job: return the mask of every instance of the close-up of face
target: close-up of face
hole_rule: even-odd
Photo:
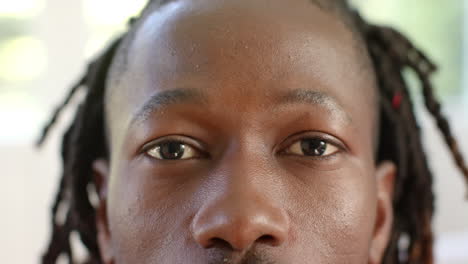
[[[376,155],[379,118],[375,74],[362,42],[338,14],[308,0],[200,1],[176,0],[147,12],[112,66],[106,93],[106,127],[110,155],[108,159],[94,160],[93,167],[100,200],[97,212],[98,244],[103,263],[381,263],[393,229],[392,193],[396,168],[392,162],[377,162]]]

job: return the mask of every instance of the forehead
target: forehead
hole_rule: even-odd
[[[363,55],[356,47],[357,43],[351,31],[333,14],[324,11],[307,0],[282,1],[278,0],[233,1],[217,0],[202,0],[198,1],[181,0],[171,2],[147,15],[137,31],[125,57],[126,64],[125,71],[113,75],[109,82],[109,91],[107,112],[111,130],[122,130],[130,124],[132,117],[146,100],[156,92],[177,88],[197,87],[225,102],[223,104],[236,104],[237,99],[249,100],[266,99],[286,89],[311,89],[329,94],[334,97],[353,114],[371,110],[374,105],[369,96],[374,93],[373,78],[366,70]],[[261,100],[251,104],[262,105]]]

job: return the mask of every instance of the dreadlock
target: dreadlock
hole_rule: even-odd
[[[404,78],[404,72],[409,70],[415,73],[421,88],[426,108],[434,118],[441,133],[459,169],[468,184],[468,170],[446,118],[442,115],[441,106],[435,97],[430,79],[437,67],[405,37],[394,29],[370,24],[363,20],[344,0],[326,1],[310,0],[322,8],[337,10],[346,22],[351,22],[353,31],[363,43],[366,51],[369,55],[376,75],[379,92],[380,128],[377,161],[390,160],[397,165],[398,171],[395,184],[393,205],[395,217],[392,234],[382,263],[411,264],[433,264],[433,237],[431,221],[434,210],[434,196],[432,190],[432,177],[422,145],[420,130],[416,120],[407,82]],[[109,157],[105,132],[104,99],[106,82],[111,64],[119,52],[119,46],[128,46],[127,40],[132,38],[138,24],[153,7],[160,8],[167,0],[153,0],[148,3],[139,18],[130,20],[130,30],[111,44],[99,57],[89,64],[85,74],[72,88],[64,101],[55,111],[50,121],[45,127],[37,144],[41,145],[62,111],[69,103],[78,90],[83,89],[88,93],[81,103],[70,126],[63,136],[61,147],[63,170],[57,194],[52,207],[52,235],[48,248],[42,258],[42,264],[54,264],[61,255],[65,256],[70,263],[75,263],[70,238],[73,233],[77,233],[88,254],[87,264],[102,264],[96,238],[97,230],[95,221],[96,213],[90,198],[90,191],[95,184],[92,178],[92,162],[97,159]],[[63,209],[66,218],[61,221],[59,215]]]

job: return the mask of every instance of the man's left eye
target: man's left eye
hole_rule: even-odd
[[[332,155],[338,152],[339,148],[330,143],[325,140],[316,138],[308,138],[302,139],[297,141],[286,149],[285,153],[290,154],[302,156],[324,157]]]
[[[145,153],[152,157],[161,160],[185,160],[194,158],[198,156],[196,149],[189,145],[183,142],[177,141],[165,141],[167,142],[162,142],[151,148]]]

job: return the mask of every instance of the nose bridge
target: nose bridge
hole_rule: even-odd
[[[274,184],[272,173],[265,158],[257,156],[257,154],[238,148],[225,156],[211,176],[213,180],[212,190],[206,190],[206,198],[193,220],[191,229],[195,240],[205,248],[215,246],[220,241],[229,244],[232,249],[239,250],[247,249],[255,243],[263,243],[273,246],[278,246],[286,240],[289,228],[289,218],[280,201],[279,194],[271,191]]]
[[[253,144],[261,145],[257,143],[249,143],[254,140],[245,140],[237,146],[232,147],[230,151],[224,156],[222,161],[219,164],[214,176],[223,179],[226,189],[233,192],[240,191],[246,194],[257,195],[266,194],[266,190],[259,185],[267,185],[273,176],[272,166],[268,159],[269,153],[260,146],[256,146]]]
[[[236,207],[241,207],[245,211],[258,207],[257,209],[280,206],[271,190],[275,184],[275,175],[274,166],[270,160],[268,151],[253,140],[243,140],[242,143],[232,147],[231,150],[224,155],[223,160],[219,162],[217,169],[213,172],[212,177],[216,178],[216,181],[222,192],[218,194],[218,200],[223,203],[228,203],[227,208]],[[251,203],[245,204],[246,200]]]

